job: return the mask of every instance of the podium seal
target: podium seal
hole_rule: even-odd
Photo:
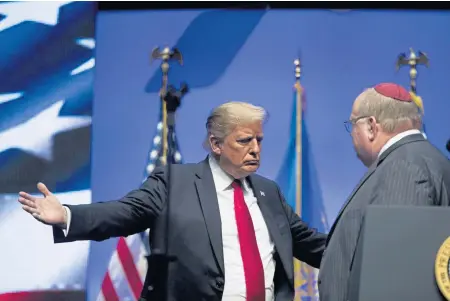
[[[450,301],[450,237],[448,237],[443,243],[440,247],[437,253],[435,263],[435,276],[438,287],[442,294],[446,300]]]

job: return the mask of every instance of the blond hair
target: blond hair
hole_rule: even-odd
[[[358,111],[358,116],[374,116],[379,123],[382,129],[387,132],[390,133],[396,132],[399,126],[411,121],[412,128],[420,129],[422,125],[422,115],[417,105],[413,102],[400,101],[383,95],[377,92],[374,88],[370,88],[361,93],[356,100],[359,102]]]
[[[221,142],[233,131],[236,126],[243,125],[255,122],[259,122],[264,123],[267,119],[267,113],[264,108],[244,102],[231,101],[223,104],[215,108],[208,117],[206,124],[206,129],[207,131],[205,139],[203,143],[204,148],[209,151],[211,150],[209,140],[210,136],[213,136]]]

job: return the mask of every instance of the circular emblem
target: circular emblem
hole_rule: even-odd
[[[442,294],[446,300],[450,301],[450,237],[448,237],[441,246],[436,256],[435,267],[435,275],[437,284]]]

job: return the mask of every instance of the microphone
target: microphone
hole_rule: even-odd
[[[450,138],[447,142],[446,147],[447,151],[450,152]]]

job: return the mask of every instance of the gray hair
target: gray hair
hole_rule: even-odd
[[[214,109],[209,116],[206,123],[206,129],[207,131],[203,146],[206,150],[211,151],[210,143],[209,140],[210,136],[214,136],[221,142],[233,131],[236,126],[243,125],[255,122],[259,122],[264,123],[267,119],[267,113],[264,108],[244,102],[231,101],[223,104]]]
[[[383,95],[377,92],[374,88],[369,88],[359,95],[356,101],[359,101],[358,114],[360,116],[374,116],[379,123],[382,129],[387,132],[390,133],[396,132],[398,127],[405,124],[405,122],[411,122],[413,128],[421,129],[422,125],[422,114],[417,105],[413,102],[400,101]]]

